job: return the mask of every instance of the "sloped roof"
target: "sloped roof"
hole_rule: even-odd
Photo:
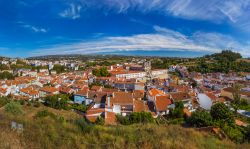
[[[112,95],[114,96],[110,98],[110,102],[112,106],[114,104],[125,105],[133,105],[133,97],[132,93],[122,92],[116,92]]]
[[[172,103],[170,99],[169,100],[168,96],[164,95],[166,96],[156,96],[155,99],[155,105],[156,111],[166,111],[167,110],[169,105]]]
[[[162,91],[154,88],[149,91],[149,95],[153,97],[157,95],[164,95],[166,94]]]

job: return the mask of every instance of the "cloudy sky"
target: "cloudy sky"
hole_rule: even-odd
[[[241,53],[245,57],[250,57],[250,0],[0,0],[0,55],[5,56],[18,57],[25,57],[42,55],[61,54],[114,54],[137,55],[178,56],[191,57],[200,56],[205,54],[217,52],[229,48]]]

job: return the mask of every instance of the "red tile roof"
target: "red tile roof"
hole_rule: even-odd
[[[149,111],[148,105],[143,102],[145,101],[141,100],[134,100],[134,103],[133,112],[140,112],[145,111],[143,112]]]
[[[166,111],[167,110],[169,105],[172,103],[170,99],[169,100],[168,96],[164,95],[166,96],[156,96],[155,99],[155,107],[157,111]]]
[[[155,97],[157,95],[164,95],[166,94],[162,91],[154,88],[150,90],[149,93],[150,96]]]
[[[39,90],[42,91],[49,93],[53,93],[58,91],[58,89],[53,87],[47,86],[44,87]]]

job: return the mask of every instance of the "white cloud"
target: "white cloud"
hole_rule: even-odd
[[[34,32],[39,33],[44,33],[48,32],[48,30],[44,28],[39,27],[24,23],[25,22],[20,21],[16,22],[21,25],[21,27],[27,28],[28,29]]]
[[[81,7],[81,5],[77,5],[73,3],[72,2],[69,6],[69,8],[68,8],[59,14],[61,17],[67,18],[76,19],[80,18],[81,14],[82,5]]]
[[[230,36],[224,35],[217,33],[207,33],[197,32],[190,36],[186,36],[178,32],[165,28],[154,26],[155,33],[151,34],[141,34],[129,36],[122,36],[108,37],[102,38],[98,40],[92,41],[85,41],[73,43],[56,45],[50,46],[35,50],[31,55],[37,55],[60,54],[91,54],[107,52],[128,51],[133,51],[137,50],[146,51],[157,51],[161,50],[162,52],[167,51],[181,51],[186,52],[190,51],[201,52],[218,52],[228,47],[232,47],[236,50],[241,53],[245,56],[250,56],[243,47],[250,49],[249,44],[243,44],[243,45],[236,41]]]
[[[81,1],[80,5],[87,8],[89,7],[99,9],[102,11],[106,11],[105,13],[111,12],[120,13],[126,13],[132,10],[138,11],[144,13],[153,12],[159,12],[164,14],[191,20],[206,20],[218,23],[222,22],[227,21],[233,25],[241,28],[242,24],[249,22],[250,18],[250,0],[100,0],[78,0],[77,2]],[[66,14],[73,14],[75,7],[71,6],[71,10],[68,10]],[[241,29],[250,30],[249,26]],[[74,16],[70,15],[68,16]]]

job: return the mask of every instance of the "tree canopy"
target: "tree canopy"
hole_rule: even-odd
[[[106,67],[102,67],[98,69],[93,69],[92,72],[92,74],[98,77],[105,77],[109,76],[109,73]]]
[[[207,111],[203,110],[199,110],[194,112],[193,112],[191,116],[192,117],[190,117],[187,119],[188,123],[196,127],[204,127],[212,125],[212,116]]]
[[[197,72],[206,73],[219,72],[228,73],[229,71],[240,72],[250,72],[250,63],[245,61],[235,61],[241,58],[243,57],[238,53],[233,52],[229,50],[225,50],[220,53],[212,54],[213,55],[208,55],[199,59],[197,59],[196,65],[188,67],[188,70],[191,72]]]
[[[222,121],[224,122],[233,123],[234,121],[233,115],[229,108],[223,103],[216,103],[218,104],[214,104],[211,108],[211,112],[210,110],[211,115],[213,118],[213,119]]]

